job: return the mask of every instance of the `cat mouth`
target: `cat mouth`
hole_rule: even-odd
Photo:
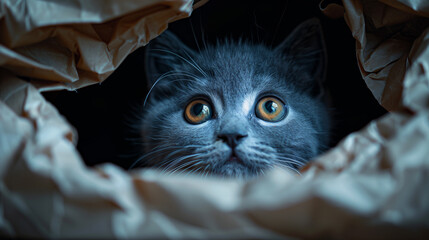
[[[240,158],[233,152],[227,160],[226,163],[232,163],[244,165],[244,163],[242,159]]]
[[[220,175],[225,177],[244,178],[250,177],[256,175],[255,168],[251,166],[246,158],[241,158],[234,153],[232,153],[229,157],[224,160],[222,164],[222,167],[217,167],[215,171],[213,173],[217,175]]]

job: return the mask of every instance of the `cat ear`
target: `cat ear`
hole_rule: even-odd
[[[327,58],[325,45],[321,26],[319,19],[313,18],[302,23],[292,31],[292,33],[274,50],[281,52],[282,55],[292,62],[297,69],[305,72],[310,77],[302,77],[302,82],[298,83],[305,89],[309,89],[314,95],[323,95],[323,82],[325,78]]]
[[[175,36],[171,31],[165,31],[156,38],[150,41],[150,42],[145,48],[145,66],[146,78],[150,88],[162,75],[174,70],[176,66],[180,65],[185,61],[195,55],[195,52],[187,46]]]

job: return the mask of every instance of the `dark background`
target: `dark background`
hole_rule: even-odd
[[[300,23],[309,18],[316,17],[320,19],[323,29],[328,52],[328,72],[326,84],[331,93],[335,123],[333,127],[332,146],[336,145],[344,136],[363,127],[370,121],[384,114],[385,110],[377,103],[361,78],[357,65],[355,55],[355,42],[348,28],[343,19],[332,20],[324,16],[320,11],[318,5],[320,0],[258,1],[211,0],[205,5],[195,11],[190,18],[184,19],[170,24],[169,29],[177,35],[192,48],[198,49],[204,46],[203,42],[207,44],[215,43],[216,39],[231,38],[236,39],[241,38],[274,46],[279,43]],[[135,122],[147,91],[144,76],[143,52],[145,48],[140,48],[130,55],[112,75],[102,83],[81,89],[75,92],[64,91],[43,93],[45,97],[55,105],[58,109],[78,131],[79,140],[77,148],[85,161],[88,165],[94,165],[105,162],[112,162],[126,169],[138,157],[140,149],[138,135],[133,129],[129,127],[130,123]]]

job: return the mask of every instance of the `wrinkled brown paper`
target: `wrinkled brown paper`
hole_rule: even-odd
[[[267,239],[278,238],[404,238],[428,236],[429,220],[429,78],[429,30],[426,19],[429,14],[429,2],[398,0],[387,1],[363,0],[344,0],[345,18],[356,40],[356,53],[363,78],[379,102],[392,112],[361,130],[348,136],[336,147],[307,166],[300,177],[276,170],[258,179],[248,182],[189,176],[165,176],[151,170],[138,170],[126,172],[111,164],[105,164],[92,168],[85,166],[75,147],[76,134],[72,126],[40,95],[39,90],[74,89],[104,80],[128,54],[165,30],[169,22],[189,15],[192,10],[192,1],[167,1],[163,0],[143,1],[60,1],[0,1],[0,231],[2,236],[69,238],[257,238]]]
[[[2,9],[0,25],[0,63],[2,67],[9,70],[22,77],[29,77],[43,81],[36,80],[33,84],[42,90],[66,89],[71,90],[82,87],[102,81],[113,72],[128,54],[143,45],[166,29],[169,22],[188,16],[192,10],[192,0],[165,1],[153,0],[136,1],[96,0],[91,1],[83,0],[54,1],[4,0],[1,3]]]

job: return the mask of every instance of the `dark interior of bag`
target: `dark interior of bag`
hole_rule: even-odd
[[[346,135],[363,127],[370,121],[387,113],[376,101],[362,79],[356,62],[355,51],[355,42],[343,18],[337,19],[331,19],[323,15],[319,8],[319,0],[303,1],[239,1],[215,0],[209,2],[192,13],[191,17],[170,24],[169,29],[177,35],[185,43],[192,48],[197,49],[205,44],[215,44],[217,39],[231,38],[236,40],[240,38],[254,42],[261,42],[269,46],[274,46],[281,42],[297,25],[307,19],[314,17],[320,19],[324,33],[328,56],[328,67],[326,85],[330,95],[334,122],[330,147],[334,146]],[[129,123],[135,121],[148,90],[145,80],[143,66],[143,54],[144,48],[140,48],[130,55],[110,77],[100,84],[93,85],[76,91],[45,92],[43,94],[78,131],[78,143],[77,147],[87,165],[91,166],[106,162],[114,163],[126,169],[137,159],[141,147],[139,143],[139,133],[130,129]]]

